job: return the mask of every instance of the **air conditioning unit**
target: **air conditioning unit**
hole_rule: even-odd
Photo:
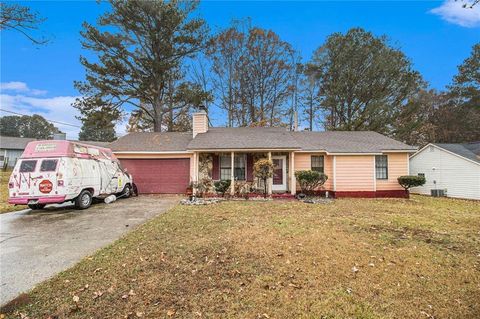
[[[434,197],[442,197],[446,196],[446,190],[442,189],[431,189],[431,196]]]

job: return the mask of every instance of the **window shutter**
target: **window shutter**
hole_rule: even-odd
[[[247,154],[247,157],[246,162],[247,160],[246,167],[247,173],[246,180],[249,182],[253,181],[253,155],[251,154]]]
[[[219,172],[220,174],[219,156],[218,154],[213,154],[212,177],[213,180],[218,180],[220,179]]]

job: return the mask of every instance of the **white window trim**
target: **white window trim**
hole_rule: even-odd
[[[244,157],[245,169],[245,179],[243,180],[238,180],[241,181],[247,181],[248,171],[247,158],[247,154],[245,153],[241,153],[243,154],[235,154],[234,157],[234,162],[236,158],[239,157],[243,156]],[[221,157],[229,157],[230,159],[229,163],[230,162],[231,163],[231,154],[222,154],[218,155],[219,159],[218,158],[219,166],[218,164],[219,175],[219,180],[222,180],[221,171],[222,167],[221,162]],[[232,170],[231,164],[230,165],[230,169]],[[233,169],[233,173],[235,171],[234,167]]]

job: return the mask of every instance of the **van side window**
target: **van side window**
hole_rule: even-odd
[[[57,162],[59,162],[55,159],[53,160],[43,160],[41,164],[40,171],[43,172],[48,172],[55,171],[57,166]]]
[[[21,163],[19,171],[22,172],[33,172],[35,169],[37,161],[35,160],[23,160]]]

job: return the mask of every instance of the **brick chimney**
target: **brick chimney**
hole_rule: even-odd
[[[195,138],[196,135],[200,133],[204,133],[208,131],[208,120],[207,113],[203,111],[202,112],[198,112],[193,114],[193,125],[192,123],[193,131],[193,137]]]

